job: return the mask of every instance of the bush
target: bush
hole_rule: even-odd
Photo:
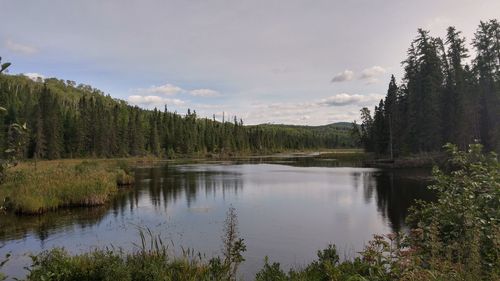
[[[439,257],[448,257],[449,261],[459,265],[473,276],[488,279],[500,275],[500,257],[499,253],[500,245],[500,167],[496,153],[484,154],[480,144],[469,145],[468,151],[459,151],[455,145],[449,145],[445,146],[451,157],[445,170],[434,168],[433,173],[435,183],[429,187],[437,192],[437,202],[420,202],[418,206],[412,210],[412,213],[408,220],[415,227],[422,229],[424,235],[420,244],[424,257],[428,260],[433,260]]]
[[[70,255],[63,249],[56,248],[31,257],[33,262],[27,280],[61,281],[80,280],[104,281],[127,280],[133,281],[152,280],[176,280],[211,281],[220,280],[229,281],[236,280],[237,265],[243,260],[242,254],[245,249],[243,241],[237,234],[237,223],[235,209],[231,207],[228,212],[225,226],[224,245],[230,247],[225,249],[230,256],[223,259],[216,257],[207,261],[203,259],[200,253],[196,254],[191,250],[183,250],[183,257],[171,257],[167,248],[159,236],[155,236],[149,229],[140,232],[141,243],[137,245],[140,250],[126,254],[120,249],[103,249],[74,256]]]
[[[474,144],[466,151],[460,151],[453,145],[445,146],[450,156],[448,165],[443,169],[433,168],[434,183],[430,188],[437,191],[437,202],[420,202],[417,207],[412,209],[408,220],[414,228],[408,233],[396,233],[383,236],[376,234],[357,258],[340,262],[335,247],[331,245],[324,250],[318,252],[318,259],[301,269],[292,269],[287,275],[282,271],[278,262],[270,264],[267,258],[263,267],[256,277],[257,281],[272,280],[316,280],[320,281],[335,280],[410,280],[414,281],[441,280],[500,280],[500,229],[498,224],[500,217],[500,168],[496,154],[484,154],[480,145]]]
[[[265,263],[263,267],[256,275],[255,281],[284,281],[288,280],[288,278],[284,271],[280,268],[280,263],[276,263],[269,264],[269,260],[267,256],[265,258]]]

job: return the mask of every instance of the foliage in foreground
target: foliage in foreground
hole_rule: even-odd
[[[292,281],[307,280],[319,281],[340,280],[352,281],[369,280],[422,280],[500,280],[500,230],[498,225],[500,194],[500,168],[496,154],[483,154],[481,145],[471,145],[468,151],[458,151],[455,146],[447,145],[450,156],[449,166],[442,170],[434,169],[435,184],[429,187],[437,191],[438,200],[431,203],[420,203],[408,220],[416,227],[408,233],[396,233],[383,236],[376,234],[357,258],[341,261],[334,245],[318,252],[318,259],[301,268],[294,268],[286,273],[278,263],[270,262],[266,257],[264,266],[255,276],[255,281],[288,280]],[[151,246],[146,248],[143,237],[142,251],[126,254],[119,250],[101,250],[90,253],[72,256],[57,248],[36,256],[28,280],[235,280],[237,265],[244,260],[242,254],[246,247],[237,235],[237,221],[235,212],[232,207],[228,212],[223,243],[224,259],[216,258],[206,261],[200,255],[186,254],[181,258],[170,258],[160,239],[151,239]]]
[[[460,264],[473,275],[486,277],[493,273],[498,278],[500,275],[500,166],[496,153],[486,154],[482,153],[482,145],[469,145],[468,151],[459,151],[455,145],[447,145],[446,147],[451,157],[446,172],[436,168],[433,172],[435,184],[429,187],[437,192],[439,199],[435,202],[420,202],[419,206],[413,210],[408,220],[426,234],[423,238],[421,245],[424,249],[426,260],[445,255],[452,262]]]
[[[3,202],[2,204],[7,210],[27,214],[37,214],[62,207],[101,205],[108,201],[117,190],[117,185],[132,182],[130,174],[120,168],[113,165],[108,165],[95,161],[83,161],[77,164],[41,162],[36,167],[26,164],[19,168],[13,170],[8,173],[0,189],[0,198]]]
[[[160,237],[153,234],[149,229],[145,232],[140,230],[141,243],[138,251],[127,254],[120,249],[107,249],[74,256],[69,255],[65,250],[56,248],[32,257],[33,263],[27,280],[45,280],[69,281],[76,280],[141,280],[191,280],[195,281],[212,280],[237,280],[236,274],[238,266],[244,259],[242,254],[246,249],[243,239],[239,237],[237,225],[237,216],[234,208],[230,207],[227,213],[222,240],[224,258],[216,257],[206,261],[202,255],[191,250],[183,250],[183,257],[173,257],[169,254],[169,250]]]
[[[430,188],[437,191],[438,200],[434,202],[420,202],[418,206],[412,210],[408,221],[416,227],[408,234],[401,233],[382,236],[376,234],[356,259],[340,262],[334,245],[318,253],[318,260],[301,269],[293,269],[287,274],[280,267],[280,263],[271,263],[266,259],[264,267],[256,276],[257,281],[278,280],[457,280],[500,280],[500,229],[498,224],[500,217],[500,167],[496,154],[492,153],[487,155],[482,153],[482,145],[470,145],[468,152],[460,151],[453,145],[446,146],[451,157],[446,171],[435,168],[433,172],[435,182]]]
[[[219,273],[219,268],[217,262],[203,263],[201,259],[185,257],[181,258],[172,258],[161,250],[142,251],[132,254],[125,254],[121,252],[109,250],[102,250],[76,256],[72,256],[60,249],[54,249],[34,257],[34,269],[30,272],[28,280],[56,280],[60,281],[85,280],[200,280],[215,280]]]

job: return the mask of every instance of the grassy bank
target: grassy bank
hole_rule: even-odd
[[[122,161],[61,160],[59,161],[25,162],[9,171],[4,182],[0,187],[0,197],[3,207],[7,210],[22,214],[37,214],[63,207],[101,205],[108,201],[117,190],[118,185],[132,183],[132,179],[127,164]]]
[[[110,199],[120,186],[127,186],[132,184],[134,180],[130,166],[156,165],[167,160],[155,157],[142,157],[140,158],[105,159],[67,159],[47,161],[26,161],[9,170],[4,181],[0,186],[0,211],[6,210],[20,214],[39,214],[62,207],[89,206],[102,205]],[[338,160],[359,160],[366,156],[361,150],[353,149],[329,149],[314,157],[325,158],[334,158]],[[289,151],[271,155],[269,157],[285,156],[289,157],[307,155],[315,151]],[[214,160],[208,156],[197,158],[193,155],[183,157],[172,160],[168,160],[177,162],[188,161]],[[239,155],[229,157],[224,159],[239,159]]]
[[[413,229],[407,233],[394,233],[386,235],[376,235],[355,258],[342,261],[334,245],[318,252],[317,259],[303,266],[293,268],[287,272],[282,269],[280,264],[264,258],[264,265],[252,280],[261,281],[345,280],[354,281],[379,280],[437,281],[446,280],[472,281],[479,280],[500,280],[500,213],[498,206],[500,195],[500,167],[496,154],[482,154],[480,145],[472,145],[467,152],[461,152],[452,146],[448,147],[451,157],[445,170],[434,169],[434,183],[430,188],[436,191],[438,198],[435,202],[419,203],[411,212],[409,222]],[[242,240],[238,238],[236,214],[228,211],[230,220],[226,219],[224,246],[224,258],[206,259],[187,250],[182,257],[171,256],[161,241],[150,234],[150,240],[141,235],[142,243],[138,251],[126,253],[119,249],[103,249],[77,255],[71,255],[60,249],[54,249],[35,256],[26,280],[239,280],[235,274],[238,264],[244,260],[242,254],[246,249]]]

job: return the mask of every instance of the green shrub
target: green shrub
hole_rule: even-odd
[[[111,281],[124,280],[128,281],[157,280],[177,280],[210,281],[220,280],[229,281],[235,280],[237,264],[241,261],[244,248],[243,240],[236,234],[237,225],[235,209],[231,207],[227,214],[228,218],[225,227],[225,231],[232,231],[224,234],[224,242],[228,242],[227,237],[232,235],[231,243],[225,244],[233,247],[226,250],[231,254],[231,259],[215,257],[207,261],[201,255],[191,250],[183,250],[183,257],[174,257],[169,255],[168,248],[159,236],[154,235],[149,229],[145,231],[140,230],[141,243],[137,245],[139,250],[128,254],[119,249],[103,249],[78,255],[70,255],[63,249],[56,248],[31,257],[33,262],[27,280],[62,281],[78,280],[101,281]]]
[[[267,256],[265,258],[265,263],[263,267],[256,275],[255,281],[284,281],[288,280],[288,278],[284,271],[280,268],[280,263],[275,262],[271,264],[269,264],[269,260]]]
[[[256,280],[316,280],[320,281],[335,280],[406,280],[410,281],[445,280],[500,280],[500,228],[498,224],[500,217],[500,168],[496,154],[483,154],[481,145],[471,145],[467,151],[459,151],[454,145],[446,145],[450,158],[448,166],[443,169],[434,168],[434,183],[430,188],[436,191],[438,199],[434,202],[420,202],[417,207],[412,209],[408,220],[415,228],[408,233],[396,233],[383,236],[377,235],[366,245],[360,256],[353,259],[340,262],[335,247],[331,245],[323,251],[319,251],[317,260],[300,269],[292,269],[287,275],[282,271],[278,262],[270,264],[267,258],[263,267],[256,276]]]
[[[413,210],[411,215],[408,219],[412,225],[422,230],[424,234],[419,244],[426,259],[433,260],[439,257],[449,257],[449,261],[460,265],[473,276],[487,279],[500,275],[500,224],[500,167],[496,153],[484,154],[480,144],[469,145],[468,151],[459,151],[455,145],[447,145],[446,148],[451,157],[447,167],[443,170],[434,167],[433,174],[435,182],[430,188],[437,192],[437,201],[428,203],[422,202]]]

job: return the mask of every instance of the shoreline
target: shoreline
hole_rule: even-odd
[[[283,159],[291,158],[298,159],[314,159],[322,161],[333,161],[341,163],[354,163],[359,166],[387,169],[412,168],[428,168],[443,162],[442,155],[438,154],[428,154],[396,159],[392,163],[382,159],[375,159],[373,154],[367,153],[360,149],[327,149],[323,150],[292,151],[260,155],[236,155],[221,157],[197,157],[185,155],[174,159],[167,159],[156,157],[102,158],[65,159],[35,161],[31,160],[23,162],[9,170],[7,179],[0,187],[0,211],[22,215],[40,215],[46,212],[63,208],[97,206],[103,205],[110,201],[122,187],[132,186],[135,179],[132,170],[138,167],[150,167],[164,164],[203,163],[217,163],[223,161],[245,161]]]

